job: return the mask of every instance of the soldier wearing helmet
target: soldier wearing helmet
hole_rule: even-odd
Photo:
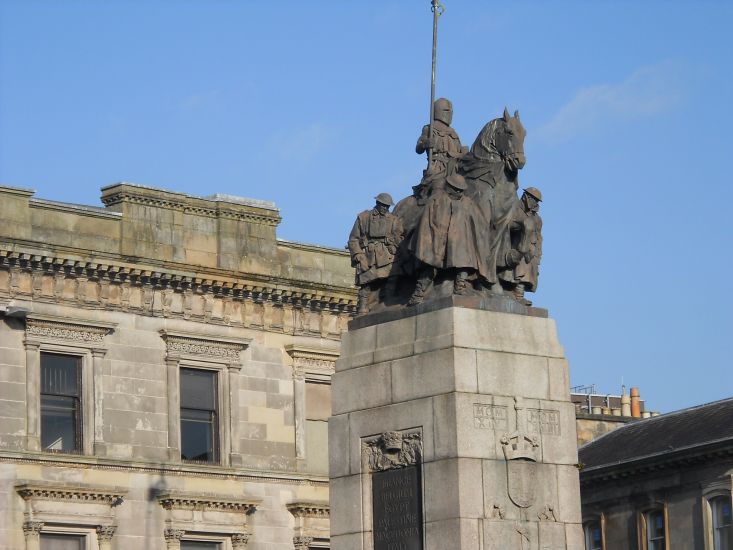
[[[389,208],[394,204],[391,196],[387,193],[381,193],[375,197],[376,203],[373,209],[362,212],[358,215],[349,237],[348,248],[351,254],[352,264],[356,270],[356,284],[359,288],[357,314],[366,314],[369,310],[369,299],[373,291],[379,291],[381,296],[394,291],[396,280],[392,269],[396,251],[402,240],[403,234],[402,224],[399,218],[389,212]]]
[[[458,135],[451,126],[453,111],[452,103],[448,99],[440,98],[435,101],[433,107],[433,116],[432,133],[429,137],[430,126],[425,124],[416,145],[416,153],[421,154],[431,148],[431,161],[425,174],[426,183],[433,184],[432,187],[442,187],[447,172],[452,170],[448,165],[454,166],[460,158],[469,150],[462,146]]]
[[[507,269],[500,274],[501,279],[511,288],[516,299],[527,306],[533,303],[524,297],[525,291],[535,292],[538,284],[539,267],[542,253],[542,220],[539,214],[539,205],[542,200],[542,195],[540,190],[534,187],[527,187],[524,191],[519,203],[519,207],[514,210],[510,227],[510,238],[512,247],[507,253],[506,261]]]

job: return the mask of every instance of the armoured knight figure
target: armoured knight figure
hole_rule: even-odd
[[[400,219],[389,212],[389,208],[394,204],[391,195],[381,192],[376,198],[376,203],[374,209],[364,211],[358,215],[349,237],[348,248],[351,254],[352,264],[356,269],[356,284],[359,288],[357,310],[357,314],[362,315],[369,311],[369,297],[372,290],[378,290],[383,293],[388,292],[395,286],[395,277],[392,273],[392,267],[397,249],[402,240],[403,232]]]
[[[529,187],[524,190],[518,207],[513,211],[510,227],[512,249],[507,252],[506,264],[511,267],[501,274],[501,280],[514,285],[513,290],[516,299],[527,306],[533,303],[524,297],[525,291],[533,292],[537,289],[539,268],[542,252],[542,220],[538,212],[542,196],[540,190],[534,187]]]
[[[421,263],[420,272],[415,290],[410,299],[410,305],[421,303],[436,270],[452,272],[455,276],[453,294],[467,294],[472,286],[468,277],[475,275],[485,283],[492,283],[496,281],[495,275],[488,268],[487,260],[489,256],[489,221],[471,198],[463,194],[468,185],[462,175],[454,173],[447,177],[445,189],[435,191],[427,203],[413,239],[414,255]]]
[[[424,184],[430,187],[428,195],[435,189],[442,187],[446,176],[453,170],[448,167],[456,166],[457,161],[469,150],[462,146],[458,135],[451,126],[453,111],[452,103],[448,99],[440,98],[435,101],[433,107],[433,114],[432,135],[428,136],[430,126],[425,124],[416,145],[416,151],[419,155],[431,148],[431,162],[424,176]]]

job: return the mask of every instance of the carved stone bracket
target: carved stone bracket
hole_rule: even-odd
[[[370,471],[381,471],[412,466],[421,462],[423,449],[422,432],[418,429],[403,431],[391,431],[362,441],[362,454]]]
[[[305,536],[294,536],[293,541],[295,550],[309,550],[310,545],[313,541],[313,537]]]
[[[231,541],[233,550],[245,550],[247,546],[248,542],[251,537],[251,533],[236,533],[231,536]]]

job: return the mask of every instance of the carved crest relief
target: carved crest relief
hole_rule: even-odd
[[[390,431],[368,440],[362,442],[362,452],[370,471],[382,471],[391,469],[402,468],[421,463],[423,450],[422,441],[422,434],[418,429],[408,431]]]
[[[521,398],[515,398],[515,405],[517,430],[509,434],[505,434],[500,440],[505,458],[507,470],[507,481],[508,495],[513,503],[520,508],[528,508],[534,503],[536,495],[537,473],[536,465],[539,447],[539,441],[535,436],[527,433],[519,428],[527,425],[525,419],[525,410],[522,406]]]

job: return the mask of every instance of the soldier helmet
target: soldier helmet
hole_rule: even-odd
[[[464,177],[458,173],[454,173],[449,176],[446,179],[447,184],[454,188],[458,190],[465,191],[468,187]]]
[[[388,206],[392,206],[394,203],[392,198],[390,194],[386,193],[379,193],[375,198],[378,203]]]
[[[538,189],[534,187],[529,187],[524,189],[524,193],[528,194],[537,200],[541,202],[542,200],[542,195],[539,189]]]
[[[446,124],[450,125],[452,121],[453,109],[451,101],[445,98],[440,98],[435,101],[433,108],[433,118]]]

